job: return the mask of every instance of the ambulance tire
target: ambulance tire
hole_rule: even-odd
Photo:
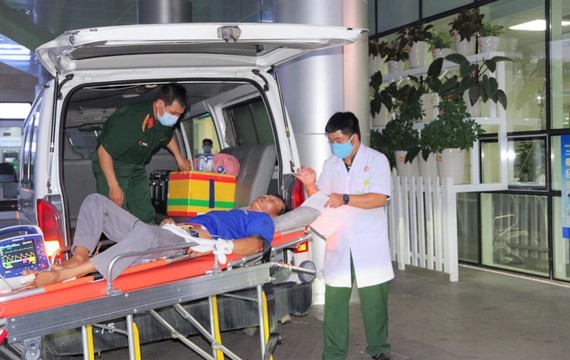
[[[315,273],[311,274],[312,273],[299,272],[298,276],[299,280],[303,283],[308,283],[312,282],[315,278],[316,277],[316,266],[314,262],[310,260],[306,260],[302,262],[301,262],[299,266],[304,269],[312,270],[315,271]]]

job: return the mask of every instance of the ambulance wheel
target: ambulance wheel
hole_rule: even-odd
[[[316,266],[314,262],[310,260],[306,260],[302,262],[301,262],[299,266],[304,269],[313,270],[314,272],[315,273],[311,273],[299,272],[298,276],[299,280],[303,283],[309,283],[313,281],[316,276]]]

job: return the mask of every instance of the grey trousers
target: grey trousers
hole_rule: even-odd
[[[185,239],[155,225],[146,224],[125,210],[115,204],[105,196],[98,194],[89,194],[80,207],[73,243],[72,253],[78,245],[85,248],[92,254],[100,239],[102,233],[109,239],[117,243],[99,254],[92,257],[90,261],[105,279],[109,279],[109,264],[117,255],[137,251],[153,249],[163,247],[185,244]],[[132,264],[142,259],[155,259],[165,256],[174,256],[184,254],[185,249],[172,251],[156,253],[142,256],[134,256],[122,258],[114,264],[110,278],[114,279]]]

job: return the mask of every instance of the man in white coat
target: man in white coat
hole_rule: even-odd
[[[384,155],[362,144],[358,120],[352,112],[338,112],[330,118],[325,128],[333,155],[325,161],[322,171],[317,182],[315,170],[303,167],[294,175],[303,182],[310,196],[319,191],[329,195],[324,207],[346,207],[348,218],[326,241],[324,268],[325,290],[324,325],[324,342],[323,359],[345,359],[348,355],[349,321],[349,303],[353,281],[357,284],[367,343],[366,351],[374,359],[390,359],[391,348],[387,342],[388,328],[387,302],[388,296],[388,283],[394,276],[389,248],[387,220],[385,205],[390,195],[390,169],[388,160]]]

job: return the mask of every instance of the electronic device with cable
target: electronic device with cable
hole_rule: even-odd
[[[0,277],[4,279],[12,278],[22,276],[23,270],[36,270],[40,271],[49,269],[49,260],[46,253],[43,235],[39,227],[31,225],[19,225],[0,229]]]

